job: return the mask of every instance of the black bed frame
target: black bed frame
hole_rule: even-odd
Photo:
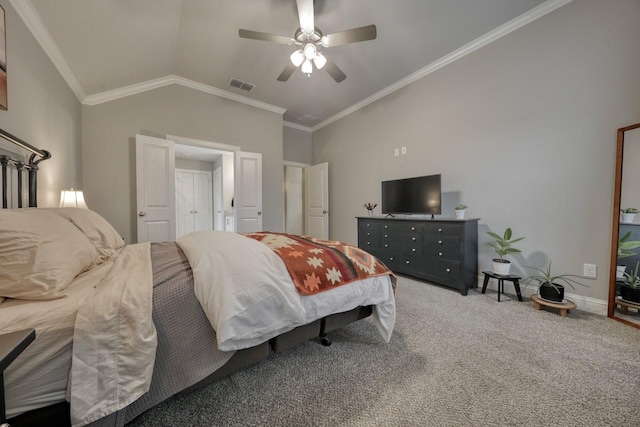
[[[28,171],[28,207],[37,207],[37,180],[38,164],[42,161],[51,158],[50,152],[37,148],[5,131],[0,128],[0,137],[30,152],[31,154],[27,163],[21,160],[16,160],[5,154],[0,154],[1,179],[2,187],[2,209],[8,209],[8,180],[9,168],[12,167],[17,170],[18,209],[23,207],[23,179],[24,171]]]
[[[286,350],[298,344],[317,338],[326,347],[332,343],[327,337],[327,333],[353,322],[372,315],[372,306],[356,308],[348,312],[334,314],[297,328],[274,338],[257,346],[237,351],[226,364],[208,377],[183,391],[183,393],[203,386],[239,370],[243,369],[268,357],[271,351],[278,353]],[[37,180],[38,164],[42,161],[51,158],[50,152],[35,147],[1,129],[0,137],[32,153],[27,163],[23,161],[14,159],[5,154],[0,154],[2,193],[2,209],[8,209],[8,181],[9,167],[14,167],[18,172],[17,178],[18,208],[22,208],[24,195],[23,182],[23,172],[28,170],[28,207],[37,207]],[[54,427],[70,427],[69,405],[67,402],[63,402],[31,411],[8,420],[12,427],[43,425]]]

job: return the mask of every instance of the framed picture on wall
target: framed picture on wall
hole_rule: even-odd
[[[0,110],[7,110],[8,106],[7,89],[7,76],[6,43],[5,11],[0,5]]]

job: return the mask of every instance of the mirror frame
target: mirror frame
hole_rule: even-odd
[[[616,277],[616,269],[617,261],[620,221],[621,196],[622,184],[622,170],[624,147],[624,138],[625,132],[640,128],[640,123],[617,129],[617,144],[614,192],[613,215],[611,254],[608,307],[608,317],[616,320],[633,327],[640,329],[640,324],[631,322],[615,315]]]

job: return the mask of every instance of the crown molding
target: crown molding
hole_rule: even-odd
[[[287,121],[283,121],[283,125],[290,128],[299,130],[310,133],[312,132],[312,128],[291,122]]]
[[[423,68],[392,84],[370,96],[312,127],[313,132],[363,108],[368,105],[410,84],[479,49],[493,42],[567,4],[574,0],[549,0],[489,32]]]
[[[9,0],[10,3],[39,44],[50,59],[67,84],[81,102],[86,96],[85,92],[60,51],[57,45],[46,28],[39,15],[29,0]]]
[[[269,104],[223,90],[201,83],[175,75],[169,75],[163,77],[134,84],[88,96],[82,101],[83,104],[93,106],[155,89],[174,84],[179,85],[246,104],[280,114],[284,114],[286,109]]]

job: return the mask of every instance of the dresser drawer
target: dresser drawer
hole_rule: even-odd
[[[358,229],[359,233],[365,231],[369,231],[373,230],[375,231],[379,230],[380,226],[381,225],[379,219],[378,221],[374,220],[368,220],[362,219],[358,221]]]
[[[460,282],[462,277],[461,270],[461,266],[460,262],[445,260],[436,260],[430,259],[425,266],[425,273],[431,276],[434,276],[439,283],[448,284],[456,284]]]
[[[384,250],[395,251],[410,254],[408,255],[415,254],[417,255],[422,254],[422,239],[420,234],[414,233],[397,233],[399,232],[392,233],[385,230],[380,230],[380,248]]]
[[[439,259],[444,259],[456,261],[461,260],[461,237],[434,236],[430,235],[426,235],[424,238],[424,252],[426,256]]]
[[[367,250],[371,248],[377,249],[380,245],[379,233],[376,231],[368,231],[364,232],[359,232],[358,239],[358,247]]]
[[[411,274],[409,273],[423,272],[424,268],[424,262],[421,256],[415,255],[410,255],[394,251],[376,250],[368,251],[377,258],[391,270],[395,272],[406,273]]]
[[[393,221],[385,220],[380,225],[380,229],[382,233],[386,232],[395,234],[398,233],[415,233],[419,235],[422,231],[422,224],[410,222],[402,221]]]
[[[453,236],[461,236],[463,233],[463,229],[462,224],[448,223],[428,223],[423,225],[423,229],[426,234],[432,235]]]

